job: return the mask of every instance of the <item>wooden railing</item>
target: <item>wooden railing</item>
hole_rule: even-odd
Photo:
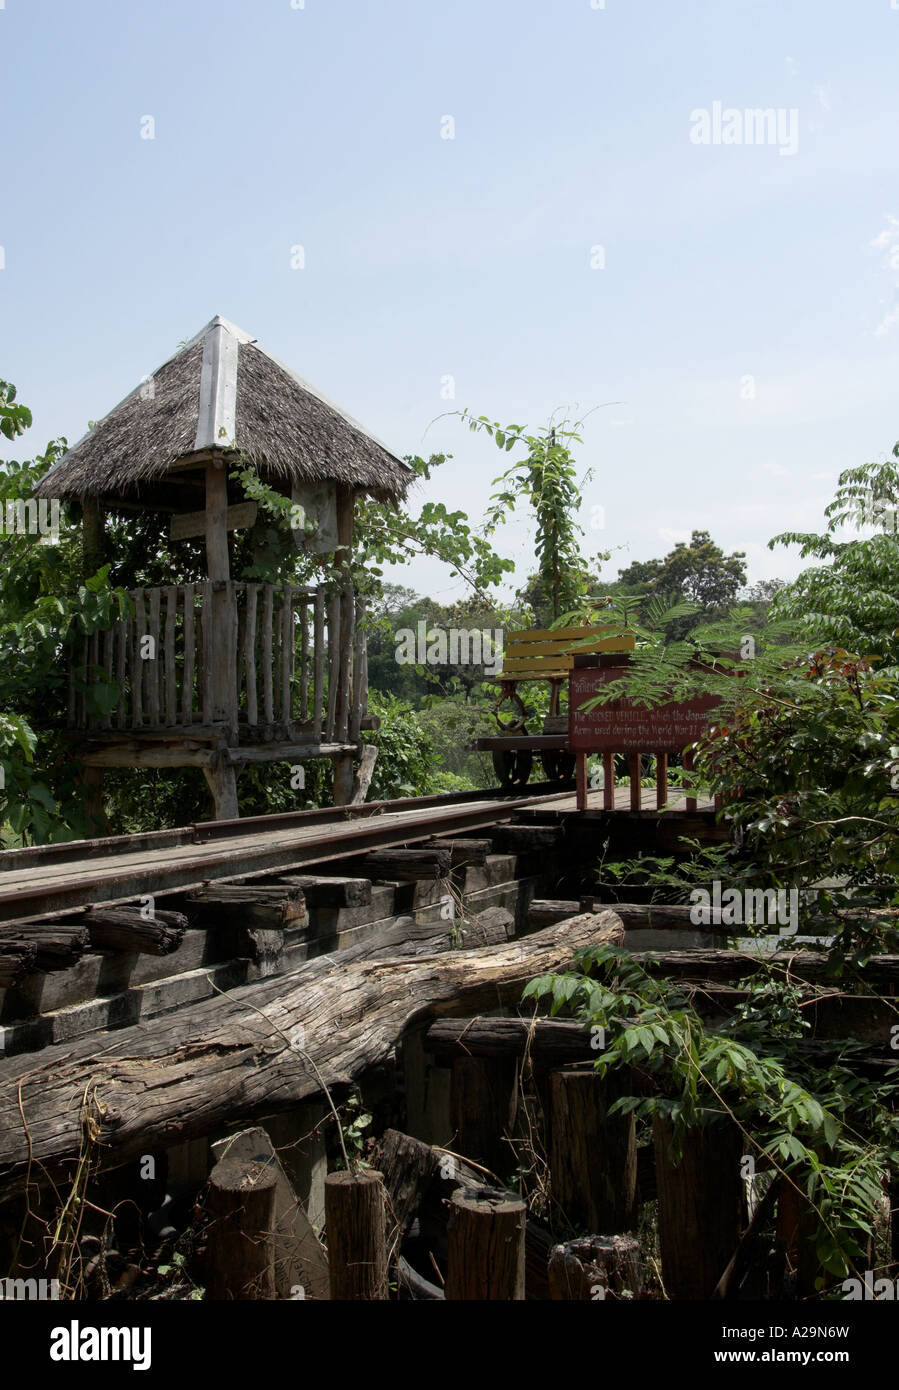
[[[362,599],[349,588],[332,595],[284,584],[209,582],[130,590],[133,614],[79,641],[74,648],[69,677],[68,726],[77,730],[184,731],[219,725],[264,741],[309,737],[312,742],[356,742],[367,703],[367,662]],[[214,630],[213,600],[224,601],[225,626]],[[224,708],[215,705],[224,690]]]

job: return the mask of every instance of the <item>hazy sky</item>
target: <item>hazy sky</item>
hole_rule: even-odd
[[[238,323],[400,453],[453,452],[422,493],[479,516],[503,459],[493,445],[440,413],[464,408],[537,427],[555,410],[590,415],[578,464],[593,471],[582,514],[588,550],[622,547],[602,571],[665,552],[694,528],[709,529],[719,545],[748,552],[750,579],[797,573],[796,556],[765,547],[780,529],[817,529],[840,469],[885,455],[899,436],[899,83],[899,0],[605,0],[144,0],[0,0],[4,177],[0,206],[2,374],[35,413],[29,453],[58,433],[74,440],[217,312]],[[441,566],[424,561],[396,578],[445,601],[460,589]],[[524,574],[534,565],[530,533],[521,523],[499,539]],[[766,107],[781,114],[759,145],[743,112]]]

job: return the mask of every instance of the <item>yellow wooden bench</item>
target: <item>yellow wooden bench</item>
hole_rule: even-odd
[[[518,692],[518,685],[537,680],[545,680],[551,683],[549,718],[558,718],[560,689],[574,665],[574,648],[579,653],[628,652],[634,650],[635,640],[633,634],[621,634],[614,625],[596,625],[568,628],[521,630],[508,634],[504,645],[503,670],[490,680],[500,685],[500,694],[491,711],[503,732],[515,733],[525,731],[528,712]],[[508,700],[517,705],[519,713],[511,722],[504,720],[498,711]]]

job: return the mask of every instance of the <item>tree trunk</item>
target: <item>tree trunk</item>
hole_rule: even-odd
[[[548,1262],[549,1297],[556,1301],[594,1301],[607,1298],[618,1299],[626,1294],[638,1299],[642,1290],[643,1276],[640,1248],[635,1238],[623,1235],[608,1236],[589,1236],[553,1247]]]
[[[522,1200],[508,1192],[479,1187],[458,1189],[450,1199],[448,1269],[445,1296],[448,1301],[519,1301],[525,1298],[525,1235],[526,1207]]]
[[[26,1173],[65,1177],[78,1164],[88,1116],[96,1124],[97,1143],[92,1158],[113,1167],[154,1146],[164,1147],[209,1133],[224,1122],[245,1124],[260,1115],[290,1108],[330,1086],[346,1084],[369,1067],[386,1059],[405,1030],[430,1015],[467,1013],[519,1002],[524,985],[535,976],[569,968],[576,953],[598,943],[620,944],[624,932],[614,911],[586,914],[520,940],[481,948],[408,958],[364,959],[345,952],[308,961],[295,971],[217,995],[190,1008],[117,1031],[113,1039],[90,1038],[47,1048],[39,1055],[0,1059],[0,1192],[7,1196],[24,1185]]]

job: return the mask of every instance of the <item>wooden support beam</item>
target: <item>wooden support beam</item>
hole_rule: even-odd
[[[168,910],[154,910],[151,917],[144,918],[139,907],[124,906],[115,908],[104,907],[93,909],[82,918],[89,931],[91,945],[97,948],[162,956],[176,951],[181,944],[188,919],[180,913]]]
[[[624,1069],[599,1077],[592,1067],[588,1070],[562,1070],[551,1073],[551,1163],[553,1196],[575,1227],[599,1234],[614,1235],[634,1228],[636,1221],[637,1163],[636,1130],[634,1115],[608,1114],[612,1105],[619,1097],[633,1093],[629,1069]]]
[[[206,1300],[270,1300],[276,1297],[271,1242],[277,1174],[271,1163],[225,1157],[216,1164],[210,1176],[207,1206],[209,1221],[203,1274]]]
[[[461,1052],[453,1058],[451,1066],[450,1115],[455,1136],[453,1147],[455,1151],[485,1167],[496,1177],[504,1180],[514,1165],[514,1154],[506,1136],[513,1134],[517,1110],[517,1065],[514,1058],[488,1058],[465,1055]]]
[[[675,1164],[671,1152],[673,1130],[669,1121],[654,1117],[654,1135],[659,1213],[659,1237],[664,1287],[669,1299],[710,1299],[738,1244],[742,1223],[743,1195],[740,1163],[743,1143],[738,1127],[725,1121],[690,1129],[684,1134],[681,1160]]]

